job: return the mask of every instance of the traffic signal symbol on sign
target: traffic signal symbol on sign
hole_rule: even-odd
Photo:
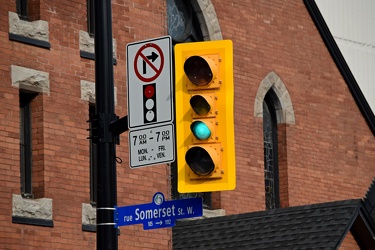
[[[151,83],[153,84],[148,84],[143,86],[143,101],[144,107],[143,105],[144,111],[144,124],[156,121],[156,96],[155,83]]]
[[[176,117],[178,168],[178,191],[181,193],[217,191],[234,189],[236,177],[235,168],[234,131],[233,118],[233,97],[234,93],[233,78],[233,55],[232,42],[228,40],[216,41],[176,44],[175,49],[175,67],[176,85],[175,89],[176,111]]]

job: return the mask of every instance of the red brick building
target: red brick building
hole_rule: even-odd
[[[374,116],[347,70],[323,31],[324,25],[316,21],[313,1],[221,1],[217,0],[165,1],[117,1],[112,1],[115,98],[115,113],[121,117],[127,115],[126,85],[126,47],[128,43],[170,34],[175,43],[192,41],[230,39],[234,46],[234,67],[235,103],[234,108],[237,184],[235,190],[204,194],[205,216],[227,215],[347,199],[363,198],[375,174],[375,161]],[[0,249],[94,249],[96,244],[95,221],[95,148],[88,139],[89,115],[95,111],[95,68],[93,38],[92,0],[13,0],[4,2],[0,7],[0,127],[0,179],[2,186],[0,193]],[[162,191],[167,199],[181,198],[176,189],[175,164],[133,169],[129,168],[127,133],[122,133],[116,156],[122,163],[117,164],[117,198],[119,206],[149,203],[154,193]],[[172,229],[143,230],[142,225],[120,227],[118,239],[119,249],[172,249]]]

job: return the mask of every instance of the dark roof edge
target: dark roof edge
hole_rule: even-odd
[[[350,91],[356,102],[369,127],[375,137],[375,118],[374,114],[365,98],[354,77],[335,41],[319,9],[314,0],[304,0],[305,5],[320,34],[330,53],[340,72],[348,86]]]
[[[361,205],[356,216],[357,218],[351,226],[351,231],[355,239],[360,245],[361,249],[374,249],[375,245],[375,239],[374,241],[375,231],[375,225],[370,213],[369,212],[365,207],[365,203],[362,199]],[[365,232],[362,231],[364,228],[367,229]]]
[[[362,206],[362,202],[360,202],[353,213],[351,218],[347,225],[346,226],[345,230],[343,230],[342,235],[341,233],[340,237],[336,243],[334,250],[335,249],[339,249],[339,248],[344,240],[348,233],[351,229],[355,221],[359,215]]]
[[[364,199],[364,203],[365,207],[369,213],[370,214],[372,214],[375,209],[375,178],[374,178],[366,194]]]
[[[223,219],[227,219],[234,218],[241,219],[245,218],[249,216],[254,217],[260,217],[273,215],[277,215],[291,213],[295,212],[296,210],[307,209],[315,209],[323,207],[328,207],[340,205],[351,205],[357,207],[361,205],[363,199],[357,198],[358,199],[340,200],[333,201],[311,204],[294,206],[282,208],[250,212],[240,214],[236,214],[214,217],[201,219],[185,220],[180,220],[176,221],[181,225],[188,224],[198,224],[213,223],[217,223],[217,221],[222,221]]]

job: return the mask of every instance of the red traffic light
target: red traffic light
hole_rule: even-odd
[[[203,57],[197,56],[191,56],[185,61],[184,66],[184,70],[186,74],[186,75],[192,83],[198,86],[204,86],[208,84],[212,81],[213,77],[213,73],[209,64]]]
[[[150,84],[150,85],[145,86],[144,91],[144,95],[148,98],[154,97],[153,96],[155,93],[155,89],[153,85],[154,84]]]

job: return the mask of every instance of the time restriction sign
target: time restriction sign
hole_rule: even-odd
[[[136,130],[131,130],[129,134],[130,162],[130,167],[135,168],[163,163],[171,162],[175,160],[174,157],[174,140],[175,142],[173,124],[168,124],[159,126]]]
[[[135,128],[148,127],[163,123],[173,122],[173,102],[171,52],[172,48],[170,35],[158,38],[127,44],[127,78],[128,112],[128,123],[130,129]]]

